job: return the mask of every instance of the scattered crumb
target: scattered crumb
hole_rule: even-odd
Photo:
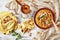
[[[35,37],[31,40],[37,40],[39,39]]]
[[[32,36],[32,33],[30,33],[29,36]]]
[[[37,34],[40,34],[40,32],[37,32]]]

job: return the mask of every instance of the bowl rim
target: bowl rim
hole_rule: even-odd
[[[41,29],[47,29],[52,27],[53,25],[52,23],[49,27],[45,28],[41,27],[38,25],[37,24],[35,18],[36,20],[36,16],[37,12],[39,12],[41,10],[46,9],[51,11],[52,12],[54,23],[55,21],[56,16],[54,11],[49,8],[45,7],[38,9],[35,13],[34,17],[34,21],[37,27]]]

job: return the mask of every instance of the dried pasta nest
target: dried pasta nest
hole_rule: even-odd
[[[0,32],[6,34],[8,34],[13,30],[17,28],[16,24],[17,26],[17,18],[16,17],[11,14],[13,13],[7,12],[0,12]]]
[[[30,19],[26,21],[25,20],[21,22],[23,23],[19,24],[18,23],[18,28],[20,31],[20,32],[24,33],[29,31],[34,28],[34,21],[31,19]]]

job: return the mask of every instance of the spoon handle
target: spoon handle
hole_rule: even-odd
[[[54,26],[56,31],[59,31],[59,29],[53,20],[52,21],[52,22]]]
[[[17,0],[15,1],[21,6],[23,5]]]

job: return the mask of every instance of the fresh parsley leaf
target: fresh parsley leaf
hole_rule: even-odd
[[[14,31],[12,35],[13,36],[17,36],[19,34]]]
[[[16,36],[20,39],[21,39],[21,35],[19,34]]]
[[[19,34],[14,31],[13,32],[12,36],[17,36],[16,40],[18,40],[22,38],[20,34]]]
[[[19,40],[17,37],[16,40]]]

